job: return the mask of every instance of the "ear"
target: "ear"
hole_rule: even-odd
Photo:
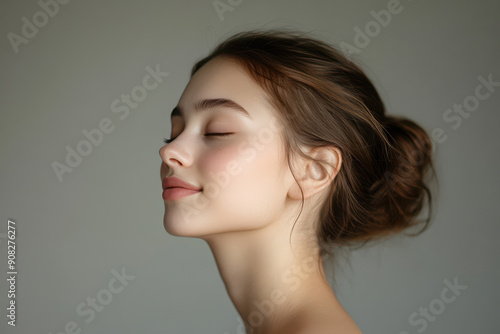
[[[304,199],[308,198],[320,192],[331,184],[338,173],[342,162],[342,156],[340,150],[336,147],[328,146],[310,149],[306,154],[313,158],[325,161],[323,164],[310,160],[305,160],[300,156],[301,161],[298,165],[299,167],[294,170],[297,181],[290,188],[288,192],[288,196],[294,199],[301,200],[302,197],[298,182],[302,188]]]

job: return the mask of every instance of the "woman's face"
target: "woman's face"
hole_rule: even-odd
[[[203,237],[225,232],[232,232],[256,229],[270,224],[281,218],[291,178],[282,147],[280,136],[281,129],[270,106],[266,103],[264,91],[236,62],[221,58],[215,58],[196,72],[185,89],[172,116],[172,132],[170,138],[176,139],[162,147],[159,152],[162,159],[161,178],[174,176],[203,190],[175,200],[164,199],[165,210],[164,226],[168,233],[178,236]],[[217,101],[224,99],[236,103],[228,102],[223,106],[213,102],[196,109],[197,103],[207,99]],[[231,133],[227,136],[209,135],[219,133]]]

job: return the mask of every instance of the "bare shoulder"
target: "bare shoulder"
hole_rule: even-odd
[[[335,308],[312,308],[295,319],[289,325],[287,333],[294,334],[362,334],[361,330],[357,325],[349,314],[342,308],[337,307]]]
[[[350,315],[337,299],[329,286],[325,285],[324,288],[314,290],[303,298],[301,304],[294,311],[294,316],[286,322],[286,330],[279,333],[300,334],[362,334],[361,330]]]
[[[310,328],[305,328],[303,329],[290,332],[290,334],[363,334],[359,328],[355,329],[331,328],[319,328],[314,327]]]
[[[294,334],[362,334],[362,332],[358,326],[353,322],[340,322],[326,321],[322,323],[314,322],[307,323],[303,323],[291,330],[287,333]]]

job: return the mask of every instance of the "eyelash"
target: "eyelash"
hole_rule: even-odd
[[[209,134],[205,134],[205,136],[221,136],[219,137],[227,136],[232,134],[234,133],[207,133]],[[170,143],[178,137],[174,137],[176,138],[168,139],[164,138],[163,142],[166,144],[168,144]]]

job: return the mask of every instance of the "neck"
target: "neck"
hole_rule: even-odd
[[[325,277],[318,247],[309,246],[304,240],[293,240],[290,244],[289,233],[284,233],[283,228],[276,224],[257,230],[234,232],[215,235],[205,238],[214,255],[221,276],[228,292],[229,296],[245,324],[248,333],[255,333],[268,332],[271,327],[280,324],[280,319],[293,319],[294,313],[299,312],[299,308],[304,306],[307,299],[311,300],[320,296],[324,301],[325,296],[335,297]]]

